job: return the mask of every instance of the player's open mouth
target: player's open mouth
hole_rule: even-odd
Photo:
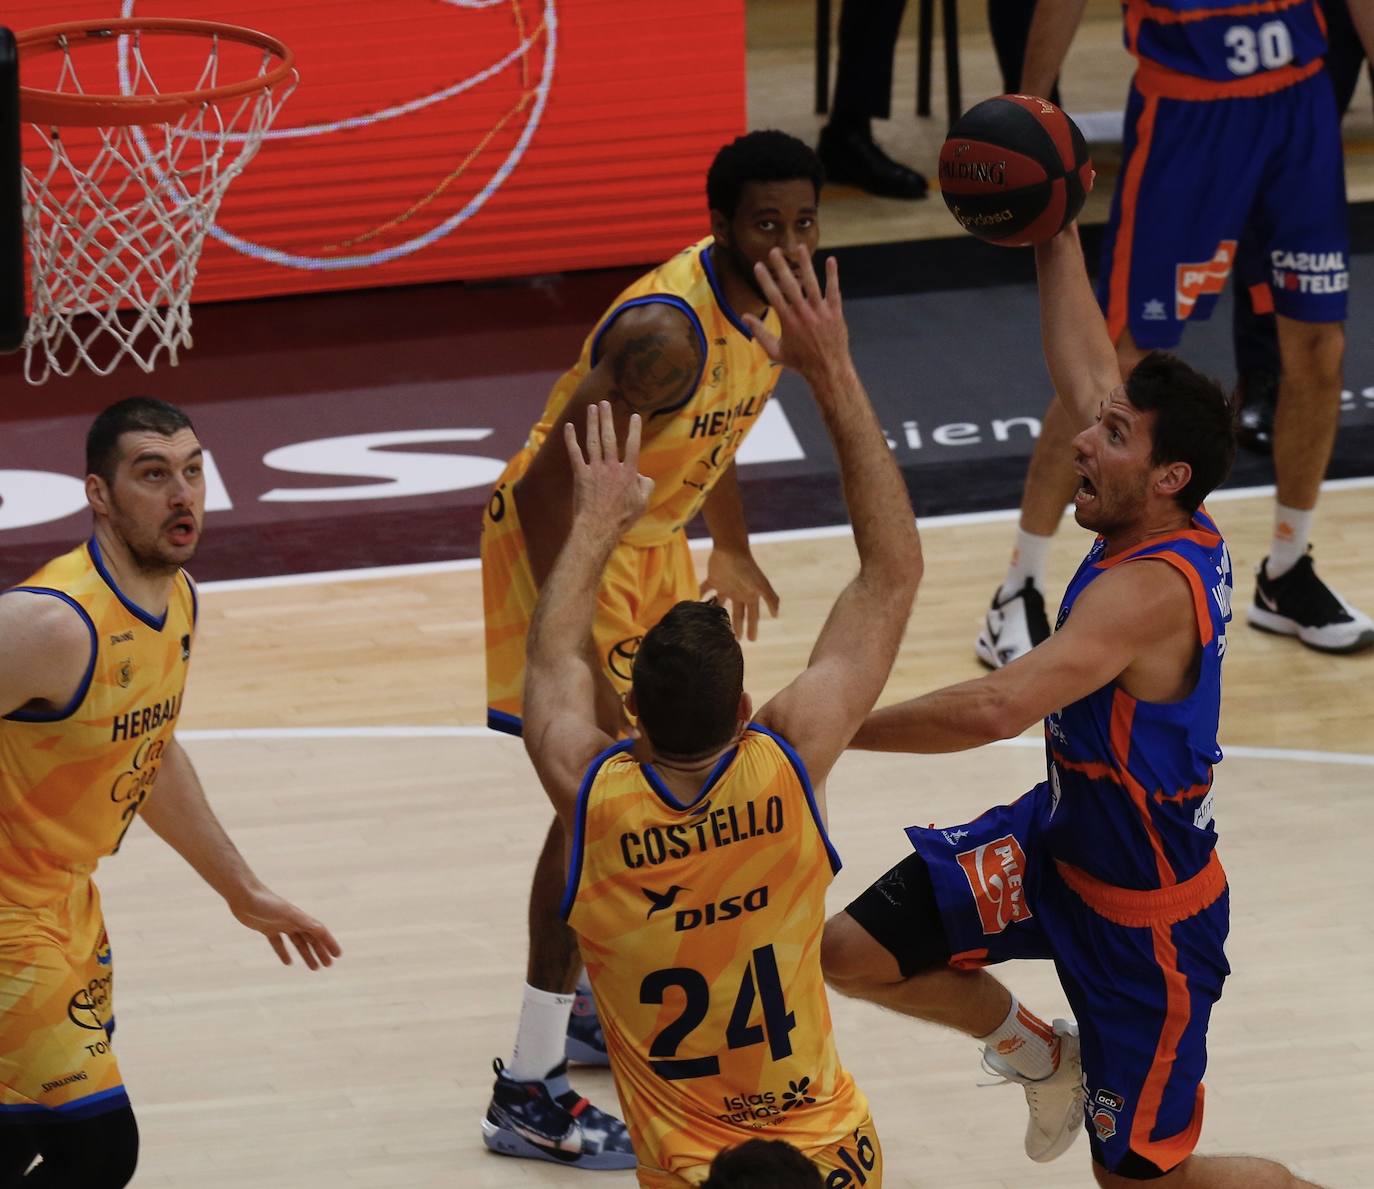
[[[1074,498],[1075,505],[1082,505],[1093,500],[1097,497],[1096,488],[1086,475],[1079,475],[1079,486]]]
[[[173,521],[166,529],[167,534],[174,543],[180,545],[188,544],[194,540],[196,535],[196,527],[193,518],[187,517]]]

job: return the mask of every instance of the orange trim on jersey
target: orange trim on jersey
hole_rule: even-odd
[[[1179,541],[1189,541],[1207,549],[1212,549],[1221,543],[1222,538],[1219,533],[1202,528],[1192,528],[1187,530],[1166,533],[1146,538],[1133,549],[1109,558],[1093,563],[1096,569],[1105,570],[1138,557],[1159,555],[1143,555],[1142,550],[1163,544]]]
[[[1129,275],[1139,192],[1152,140],[1159,99],[1147,95],[1136,128],[1137,141],[1124,173],[1121,194],[1121,215],[1114,247],[1107,316],[1107,329],[1113,344],[1117,343],[1127,326],[1129,309]]]
[[[1065,884],[1099,915],[1123,927],[1142,928],[1172,924],[1197,914],[1215,902],[1227,888],[1227,877],[1215,850],[1205,866],[1188,880],[1170,887],[1155,890],[1122,888],[1105,882],[1069,863],[1056,859],[1056,866]]]
[[[1170,887],[1177,883],[1176,876],[1165,854],[1163,843],[1149,811],[1147,791],[1129,772],[1128,761],[1133,721],[1137,700],[1121,688],[1114,689],[1110,731],[1111,744],[1123,787],[1138,811],[1153,852],[1161,887]]]
[[[948,965],[956,969],[965,970],[977,969],[988,964],[989,952],[987,948],[979,948],[952,954],[948,960]]]
[[[1161,790],[1156,790],[1154,794],[1155,801],[1160,804],[1169,803],[1182,803],[1187,801],[1204,797],[1212,789],[1211,768],[1209,764],[1209,777],[1207,783],[1194,785],[1171,794],[1166,794]]]
[[[1173,70],[1140,57],[1134,84],[1147,101],[1161,99],[1196,101],[1260,97],[1281,91],[1309,79],[1322,69],[1324,61],[1321,57],[1301,66],[1288,66],[1233,80],[1219,81],[1202,78]]]
[[[1166,987],[1166,1014],[1150,1069],[1144,1083],[1130,1133],[1130,1148],[1166,1172],[1181,1163],[1192,1151],[1200,1134],[1202,1118],[1203,1090],[1199,1084],[1192,1118],[1188,1126],[1177,1135],[1157,1141],[1150,1138],[1157,1122],[1159,1108],[1176,1059],[1178,1046],[1190,1019],[1191,1007],[1186,978],[1177,967],[1177,951],[1171,937],[1171,925],[1155,924],[1152,928],[1154,954]]]
[[[1253,312],[1257,315],[1269,315],[1275,312],[1272,289],[1266,281],[1248,287]]]
[[[1052,749],[1051,754],[1056,766],[1065,771],[1075,772],[1093,780],[1107,780],[1121,785],[1121,774],[1116,768],[1108,764],[1095,761],[1079,761],[1070,759],[1057,750]]]
[[[1200,641],[1204,647],[1210,643],[1215,635],[1210,614],[1209,593],[1196,570],[1187,560],[1173,551],[1166,550],[1155,553],[1137,555],[1134,560],[1159,560],[1169,563],[1188,581],[1192,594]]]
[[[1177,10],[1153,4],[1146,0],[1130,0],[1130,7],[1139,14],[1138,20],[1148,20],[1165,25],[1184,25],[1219,17],[1235,18],[1276,13],[1311,4],[1314,0],[1252,0],[1248,3],[1184,10]]]

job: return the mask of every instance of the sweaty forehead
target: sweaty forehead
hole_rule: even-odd
[[[746,183],[741,193],[738,212],[742,214],[748,214],[770,209],[786,214],[815,208],[818,202],[812,181],[805,179],[790,179],[785,181],[753,182]]]
[[[188,428],[181,428],[170,436],[147,430],[132,430],[120,435],[119,444],[121,461],[133,460],[145,455],[154,454],[174,460],[185,459],[200,450],[201,446],[194,432]]]

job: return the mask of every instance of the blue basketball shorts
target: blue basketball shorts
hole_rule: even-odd
[[[1114,343],[1126,328],[1143,350],[1177,346],[1189,319],[1207,319],[1232,270],[1250,290],[1257,309],[1305,322],[1341,322],[1347,317],[1349,246],[1340,123],[1329,76],[1323,71],[1273,94],[1250,98],[1178,99],[1142,93],[1133,82],[1126,109],[1122,165],[1104,238],[1098,293]]]
[[[1042,783],[1012,804],[993,808],[972,822],[955,827],[908,828],[908,836],[928,868],[951,951],[950,965],[967,969],[1018,958],[1052,959],[1080,1030],[1085,1089],[1085,1121],[1095,1162],[1128,1176],[1167,1172],[1191,1154],[1202,1126],[1207,1024],[1229,970],[1223,950],[1230,914],[1224,874],[1216,860],[1191,880],[1156,893],[1111,888],[1045,854],[1040,830],[1052,811],[1049,786]]]

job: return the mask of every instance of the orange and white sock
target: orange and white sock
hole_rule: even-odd
[[[1054,1033],[1051,1026],[1024,1007],[1013,996],[1010,1009],[1002,1024],[991,1033],[978,1039],[995,1052],[1022,1076],[1034,1080],[1039,1080],[1050,1076],[1058,1067],[1060,1040]]]
[[[1049,550],[1053,537],[1030,533],[1018,526],[1016,541],[1007,574],[999,591],[999,599],[1003,600],[1011,598],[1020,593],[1026,580],[1030,579],[1042,593],[1046,585],[1045,577]]]
[[[1265,567],[1266,575],[1271,579],[1276,579],[1291,569],[1306,552],[1314,509],[1299,510],[1276,503],[1273,540]]]

